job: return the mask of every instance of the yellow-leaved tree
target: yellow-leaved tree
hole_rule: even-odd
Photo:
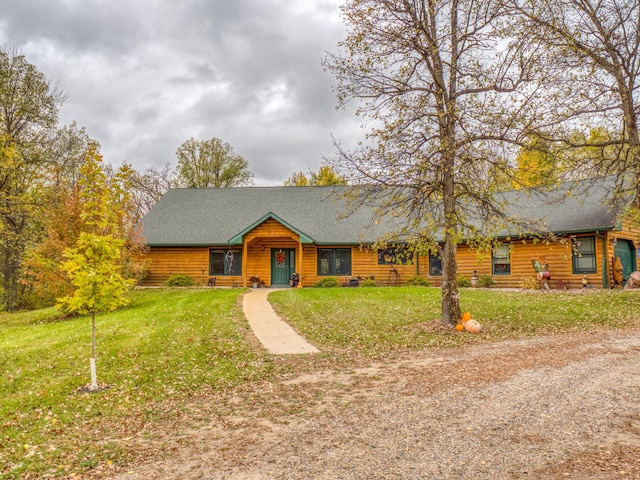
[[[284,182],[284,186],[321,186],[342,185],[346,185],[347,183],[346,179],[342,176],[336,173],[336,172],[331,166],[325,165],[320,167],[317,172],[310,172],[310,179],[301,171],[293,173],[291,177]]]
[[[545,186],[550,186],[558,182],[558,168],[556,156],[552,150],[550,144],[539,138],[530,138],[526,146],[524,146],[516,156],[517,167],[514,176],[514,188]]]
[[[99,389],[96,370],[96,314],[112,311],[128,303],[127,293],[136,281],[122,276],[122,261],[125,242],[121,226],[122,205],[126,203],[126,188],[117,182],[107,182],[107,177],[100,164],[102,158],[95,146],[89,149],[86,159],[80,170],[80,185],[81,215],[84,226],[74,247],[65,249],[63,256],[66,260],[62,265],[62,269],[68,277],[73,287],[73,293],[58,299],[57,306],[67,312],[91,316],[92,334],[92,344],[90,364],[91,382],[89,390],[94,391]]]

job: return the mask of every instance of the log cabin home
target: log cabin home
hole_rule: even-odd
[[[441,260],[433,254],[406,259],[395,249],[376,250],[370,246],[397,227],[391,219],[372,223],[373,209],[362,208],[345,217],[345,201],[335,191],[345,187],[239,187],[214,189],[170,189],[141,221],[143,235],[148,248],[149,272],[140,284],[148,286],[162,285],[172,274],[187,274],[203,285],[250,287],[288,287],[294,273],[298,273],[301,286],[312,286],[321,279],[334,276],[344,285],[354,284],[355,279],[374,279],[377,285],[400,285],[415,274],[427,278],[434,287],[441,284]],[[608,200],[613,183],[610,178],[592,180],[584,189],[576,188],[581,181],[562,185],[550,192],[517,190],[503,194],[511,216],[535,220],[554,236],[551,240],[538,241],[532,236],[507,227],[497,235],[499,242],[491,251],[477,251],[463,243],[457,247],[458,273],[470,279],[474,276],[491,276],[497,287],[520,288],[538,278],[533,264],[548,265],[551,275],[550,288],[609,288],[621,283],[613,271],[617,261],[622,267],[624,280],[637,268],[640,231],[624,219],[625,202],[612,207]]]

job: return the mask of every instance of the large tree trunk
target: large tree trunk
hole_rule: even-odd
[[[443,256],[442,297],[442,320],[446,325],[455,326],[461,317],[457,279],[457,262],[456,258],[458,234],[458,225],[456,207],[454,173],[454,158],[453,149],[447,149],[449,154],[445,162],[443,174],[443,205],[445,224],[445,242]],[[453,128],[449,137],[453,139]]]
[[[443,259],[442,295],[441,299],[442,303],[442,321],[449,326],[455,326],[461,316],[457,279],[457,267],[456,256],[457,244],[453,235],[448,234],[445,242]]]

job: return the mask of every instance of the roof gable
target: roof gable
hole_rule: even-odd
[[[286,227],[298,235],[301,243],[314,243],[314,240],[298,230],[271,212],[269,213],[246,228],[233,237],[229,240],[229,244],[242,244],[244,235],[255,229],[258,226],[270,219],[272,219],[278,222]]]

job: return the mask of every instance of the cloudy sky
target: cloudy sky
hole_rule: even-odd
[[[59,83],[69,97],[60,111],[61,125],[75,121],[100,143],[105,160],[117,166],[126,161],[139,170],[176,164],[176,149],[190,137],[202,140],[217,137],[231,144],[249,163],[256,185],[280,185],[296,171],[316,171],[333,151],[331,135],[350,146],[363,134],[353,113],[335,109],[336,99],[331,87],[335,79],[319,65],[326,51],[336,51],[336,44],[345,34],[338,7],[340,0],[3,0],[0,12],[0,43],[18,50],[53,82]]]

